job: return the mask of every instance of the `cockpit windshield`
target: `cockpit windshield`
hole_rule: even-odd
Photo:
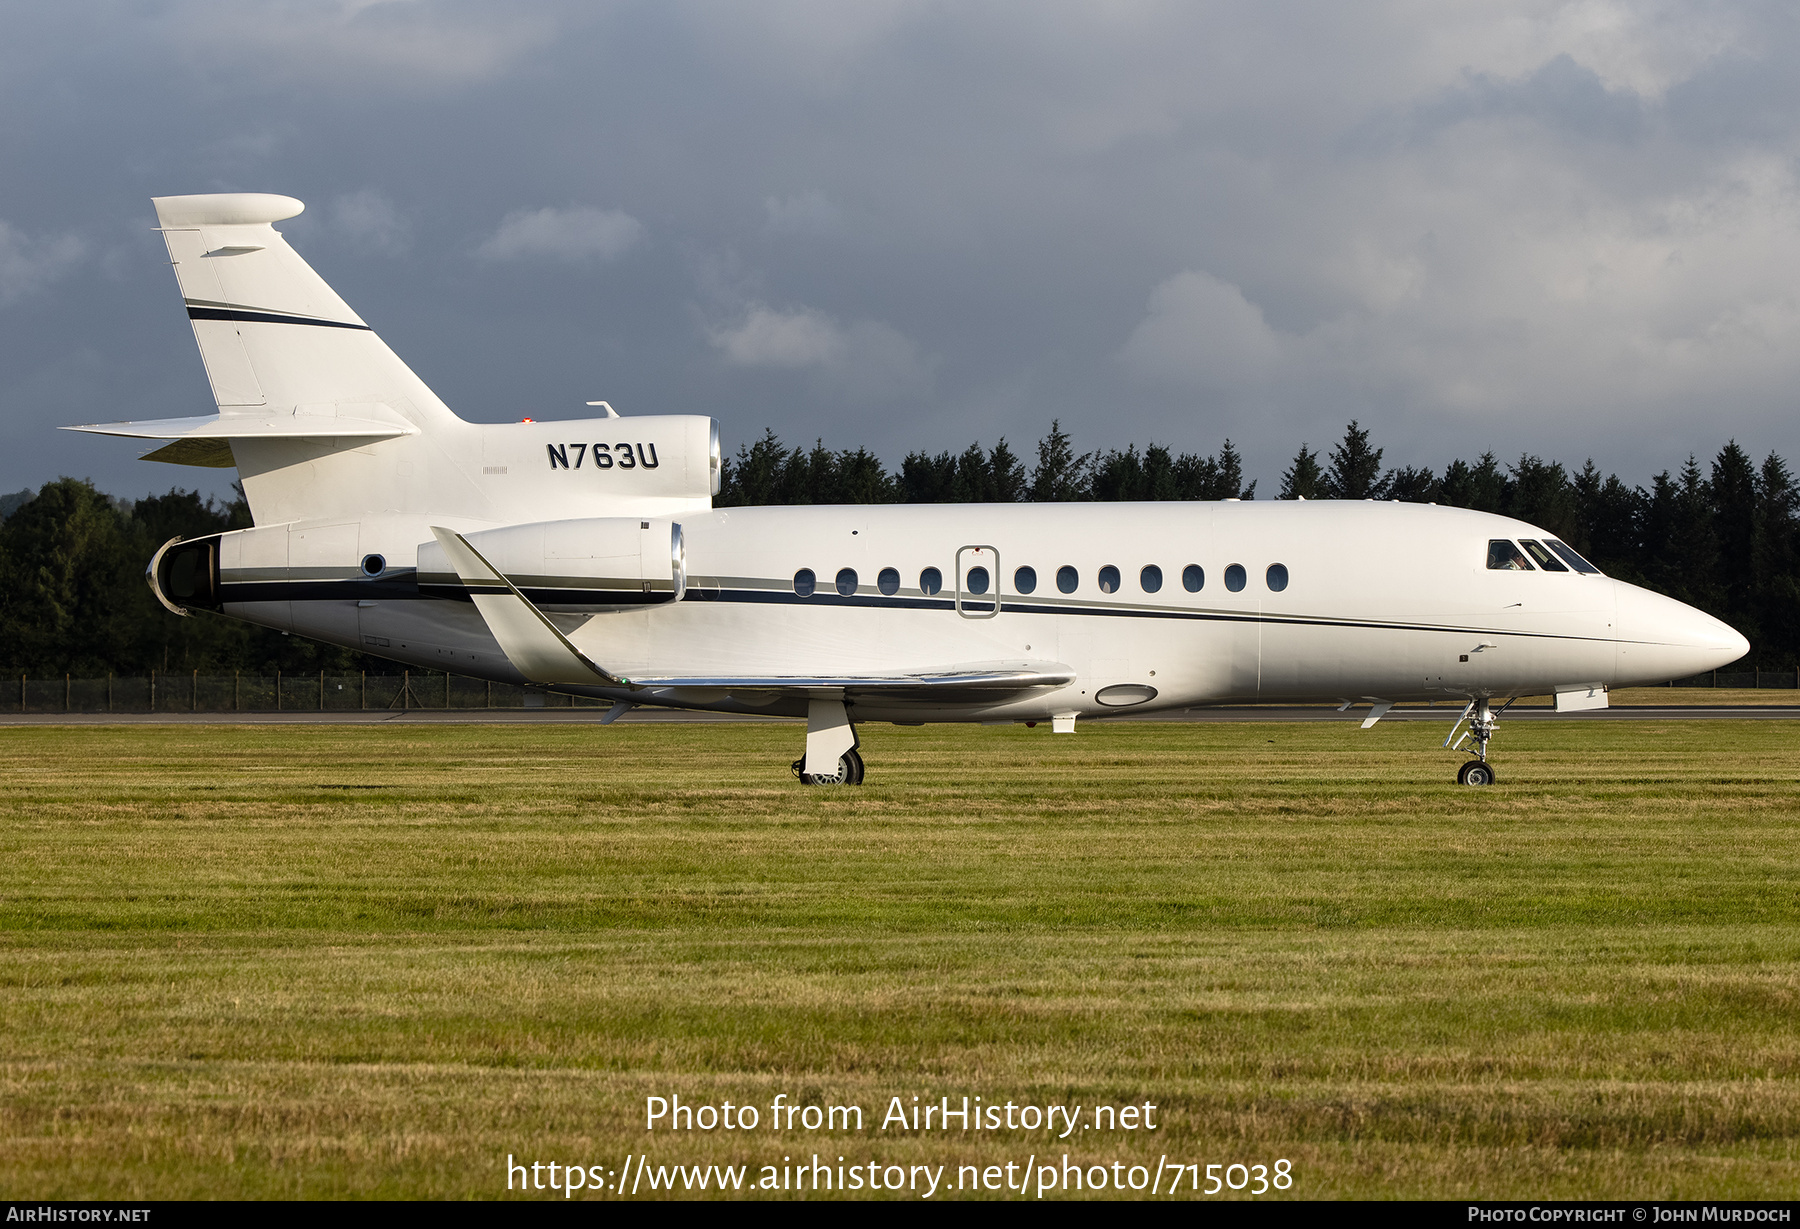
[[[1509,540],[1498,539],[1489,541],[1486,567],[1489,570],[1529,571],[1535,569],[1516,544]]]
[[[1569,570],[1566,565],[1557,558],[1539,541],[1521,538],[1520,543],[1536,563],[1544,570],[1554,572],[1565,572]]]
[[[1602,574],[1598,568],[1560,540],[1548,540],[1547,544],[1558,555],[1577,573],[1598,575]]]

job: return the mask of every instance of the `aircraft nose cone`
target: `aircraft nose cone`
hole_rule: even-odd
[[[1749,641],[1732,627],[1706,613],[1678,601],[1623,582],[1615,582],[1617,602],[1616,630],[1619,642],[1618,685],[1649,684],[1687,677],[1723,667],[1743,657],[1749,650]]]

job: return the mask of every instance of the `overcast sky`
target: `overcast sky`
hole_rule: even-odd
[[[1729,438],[1800,461],[1800,12],[1792,3],[1516,2],[921,3],[876,1],[599,4],[168,0],[164,3],[0,4],[0,491],[71,473],[128,496],[176,484],[216,491],[225,472],[136,462],[137,446],[56,432],[57,424],[211,412],[207,384],[152,217],[151,195],[262,190],[301,197],[308,209],[280,229],[451,406],[468,419],[579,417],[599,397],[626,413],[705,413],[718,418],[729,449],[771,427],[790,441],[872,446],[887,459],[1005,437],[1025,452],[1058,416],[1083,448],[1154,441],[1209,453],[1230,436],[1268,493],[1299,443],[1330,444],[1354,415],[1395,462],[1434,466],[1487,449],[1597,462],[1635,482]]]

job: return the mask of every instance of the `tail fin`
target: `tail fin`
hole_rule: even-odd
[[[287,243],[271,224],[300,214],[303,203],[287,196],[246,193],[155,198],[158,217],[221,415],[266,413],[366,417],[373,407],[384,406],[420,428],[455,417]]]

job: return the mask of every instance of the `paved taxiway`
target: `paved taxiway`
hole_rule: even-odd
[[[108,725],[465,724],[599,724],[607,709],[597,707],[586,708],[349,711],[311,710],[245,713],[225,712],[171,713],[0,713],[0,726]],[[1756,720],[1800,720],[1800,706],[1619,706],[1602,710],[1559,714],[1547,706],[1513,706],[1502,720],[1600,720],[1607,721],[1747,719]],[[1252,706],[1205,708],[1141,714],[1117,714],[1093,720],[1183,722],[1362,722],[1369,712],[1366,705],[1342,712],[1331,706]],[[676,710],[643,708],[630,711],[618,719],[620,724],[795,721],[799,720]],[[1460,706],[1391,709],[1383,721],[1451,721],[1461,714]]]

